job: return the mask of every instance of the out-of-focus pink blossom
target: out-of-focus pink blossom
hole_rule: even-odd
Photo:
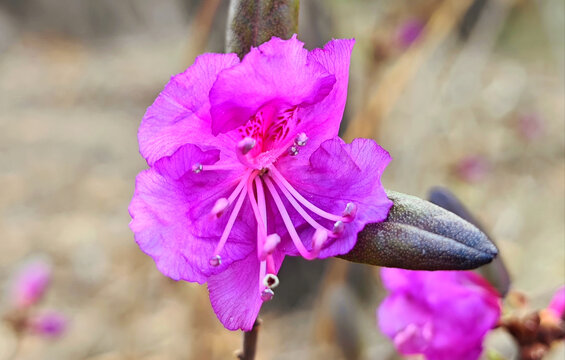
[[[54,311],[48,311],[40,314],[34,317],[30,321],[30,327],[31,331],[39,335],[50,338],[55,338],[61,336],[66,330],[68,325],[68,321],[66,317],[62,314],[58,312]]]
[[[398,269],[382,269],[381,274],[385,287],[391,292],[380,306],[377,313],[380,330],[392,339],[397,350],[403,355],[422,354],[429,360],[476,360],[481,355],[483,338],[496,325],[501,313],[501,299],[496,290],[484,279],[477,274],[469,271],[414,271]]]
[[[557,318],[561,318],[564,316],[565,310],[565,286],[563,286],[557,290],[550,302],[549,307],[548,305],[548,310],[552,311],[556,316]]]
[[[471,183],[476,183],[481,181],[487,176],[491,169],[491,164],[484,156],[480,155],[470,155],[465,157],[458,162],[456,166],[455,171],[457,175],[461,180]]]
[[[521,137],[528,141],[533,141],[538,139],[542,136],[545,131],[545,125],[542,118],[536,113],[528,113],[519,115],[518,120],[518,131]]]
[[[421,35],[424,28],[424,24],[421,20],[412,18],[407,20],[401,24],[397,30],[397,34],[396,35],[399,46],[403,48],[407,48],[415,42]]]
[[[11,291],[12,304],[16,307],[21,308],[25,308],[33,305],[40,301],[46,290],[51,280],[51,266],[46,261],[39,259],[34,259],[23,266],[15,276]]]

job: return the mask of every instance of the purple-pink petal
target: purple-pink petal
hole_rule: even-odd
[[[208,282],[208,288],[210,296],[210,300],[214,311],[225,328],[232,330],[240,329],[244,331],[251,330],[263,302],[260,296],[259,262],[256,254],[251,254],[245,258],[231,264],[231,266],[221,273],[209,277]],[[284,258],[284,254],[276,253],[275,260],[277,273]]]
[[[296,130],[297,133],[303,132],[307,134],[310,139],[308,148],[303,150],[306,155],[310,149],[315,150],[324,141],[337,136],[346,104],[349,74],[350,59],[355,40],[351,39],[337,39],[329,42],[325,45],[323,49],[314,49],[308,55],[309,59],[314,60],[320,64],[330,73],[334,75],[336,80],[331,92],[321,101],[310,107],[304,108],[299,112],[299,116],[304,119],[299,125]]]
[[[212,219],[209,213],[216,198],[228,195],[222,183],[238,181],[227,174],[210,173],[196,174],[192,171],[192,163],[197,160],[204,164],[213,163],[217,158],[217,152],[213,150],[203,151],[193,145],[188,144],[179,149],[173,156],[159,160],[154,167],[142,172],[137,176],[135,193],[129,208],[132,219],[130,227],[135,234],[135,239],[142,250],[154,259],[159,270],[166,275],[176,280],[183,280],[204,283],[210,274],[223,271],[230,263],[246,256],[256,248],[249,240],[257,231],[250,226],[249,210],[240,212],[240,220],[232,230],[231,239],[224,249],[222,265],[217,267],[210,266],[209,261],[214,254],[214,250],[227,221],[226,217]]]
[[[240,59],[234,54],[205,54],[196,58],[195,63],[184,72],[173,76],[152,105],[148,108],[138,131],[138,137],[141,155],[146,159],[149,165],[153,165],[160,158],[171,155],[181,146],[187,143],[197,143],[201,145],[217,145],[218,139],[211,135],[211,126],[209,92],[220,71],[238,64]]]
[[[337,137],[322,143],[318,149],[310,156],[309,161],[286,161],[282,163],[279,170],[302,195],[316,206],[330,213],[341,215],[350,201],[357,206],[357,214],[353,221],[345,224],[343,233],[324,247],[318,257],[323,258],[346,253],[355,245],[357,238],[357,233],[363,229],[366,224],[383,221],[387,216],[392,203],[388,198],[381,184],[381,175],[391,159],[389,154],[373,140],[365,139],[355,139],[351,144],[347,144]],[[299,214],[291,212],[292,219],[307,247],[311,248],[310,241],[315,230],[308,226],[300,228],[305,221]],[[334,223],[314,216],[323,225],[332,228]],[[296,254],[295,249],[288,248],[289,253]],[[285,234],[285,229],[281,228],[278,233]]]
[[[274,38],[256,48],[252,48],[242,61],[240,65],[223,71],[219,75],[210,92],[212,123],[212,134],[217,134],[227,132],[244,124],[263,107],[267,105],[277,108],[287,108],[295,106],[306,106],[320,102],[324,98],[330,93],[336,81],[335,77],[316,61],[309,59],[307,50],[303,48],[303,44],[295,36],[288,40]]]

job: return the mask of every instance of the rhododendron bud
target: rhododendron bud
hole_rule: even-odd
[[[62,314],[58,312],[54,311],[47,311],[39,314],[33,317],[30,321],[30,329],[35,333],[42,336],[50,338],[55,338],[60,336],[66,331],[68,322],[67,318]]]
[[[392,204],[381,185],[380,178],[391,156],[372,139],[356,139],[348,145],[337,136],[346,100],[350,56],[354,40],[333,40],[322,49],[306,50],[295,35],[290,40],[274,38],[252,50],[240,61],[236,54],[203,54],[184,73],[174,76],[145,114],[138,132],[140,151],[150,168],[137,175],[135,193],[129,208],[132,219],[130,226],[141,249],[154,259],[159,270],[173,279],[207,284],[213,309],[226,328],[251,330],[263,301],[272,300],[279,281],[277,274],[285,256],[300,256],[309,260],[345,254],[355,246],[358,233],[368,224],[385,220]]]
[[[378,309],[378,323],[381,330],[392,339],[397,350],[402,354],[423,354],[427,360],[477,360],[481,354],[483,338],[496,325],[501,313],[501,300],[499,294],[478,274],[467,271],[416,271],[384,268],[381,272],[384,285],[390,292]]]
[[[51,267],[49,263],[41,259],[34,259],[23,265],[14,278],[11,290],[12,303],[17,307],[22,308],[28,307],[37,303],[43,296],[51,280]]]
[[[424,24],[421,20],[412,18],[407,20],[400,25],[397,30],[397,41],[400,47],[407,48],[411,45],[418,40],[422,33],[424,28]]]

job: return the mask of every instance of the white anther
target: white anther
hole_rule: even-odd
[[[229,203],[228,199],[224,198],[219,198],[215,203],[211,211],[211,214],[218,218],[222,216],[222,215],[229,205]]]
[[[305,133],[301,133],[296,136],[295,141],[294,143],[298,146],[305,146],[308,140],[308,138],[306,134]]]
[[[264,245],[262,249],[260,259],[263,260],[275,250],[276,246],[280,243],[281,239],[279,235],[275,233],[276,234],[271,234],[266,237]]]
[[[355,218],[357,211],[357,207],[354,203],[350,202],[348,203],[347,203],[346,207],[342,215],[346,220],[351,221]]]
[[[299,152],[298,147],[294,145],[289,148],[289,154],[292,156],[296,156]]]
[[[276,288],[279,284],[279,280],[277,276],[273,274],[266,274],[266,275],[263,279],[263,285],[268,288],[271,289],[272,289]]]
[[[217,267],[222,264],[221,263],[222,261],[220,255],[215,255],[209,259],[209,264],[214,267]]]
[[[345,225],[343,221],[340,220],[335,222],[332,231],[332,233],[336,235],[339,235],[343,233]]]
[[[199,173],[203,170],[203,165],[199,163],[197,163],[192,166],[192,170],[193,172],[198,174]]]
[[[328,231],[325,229],[316,229],[316,230],[312,238],[313,246],[313,251],[318,252],[319,252],[326,241],[327,241],[328,237]]]
[[[274,293],[271,289],[267,288],[261,292],[261,299],[264,301],[269,301],[273,298],[274,294]]]
[[[256,144],[256,140],[250,137],[246,137],[238,143],[237,147],[240,152],[244,155],[245,155],[254,148]]]

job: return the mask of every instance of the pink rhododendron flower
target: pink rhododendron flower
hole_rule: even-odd
[[[270,299],[279,280],[276,275],[285,255],[301,256],[307,259],[323,258],[346,253],[354,246],[358,232],[367,224],[384,220],[392,204],[382,188],[380,177],[390,158],[389,154],[372,140],[358,139],[347,145],[337,135],[346,100],[349,64],[354,40],[333,40],[322,49],[307,51],[295,36],[289,40],[273,39],[250,51],[241,62],[235,54],[203,54],[185,72],[173,77],[144,116],[138,134],[141,153],[150,167],[137,176],[135,193],[129,208],[132,219],[130,226],[141,249],[154,259],[159,270],[173,279],[207,284],[214,311],[226,328],[250,330],[263,302]]]
[[[552,298],[548,307],[548,310],[552,311],[554,315],[558,318],[563,318],[565,313],[565,286],[562,286],[562,287],[558,289]]]
[[[30,321],[30,329],[35,333],[42,336],[49,338],[55,338],[60,336],[66,331],[68,323],[67,318],[62,314],[58,312],[54,311],[47,311],[39,314],[33,317]]]
[[[43,296],[51,280],[51,266],[46,261],[39,259],[34,259],[22,266],[22,267],[15,276],[12,284],[11,293],[12,302],[16,307],[23,308],[36,304]]]
[[[477,274],[469,271],[415,271],[385,268],[380,271],[385,287],[391,292],[378,309],[377,315],[380,329],[392,339],[397,350],[402,354],[423,354],[429,360],[477,360],[481,354],[483,338],[497,323],[501,313],[501,299],[496,290],[485,280]]]

